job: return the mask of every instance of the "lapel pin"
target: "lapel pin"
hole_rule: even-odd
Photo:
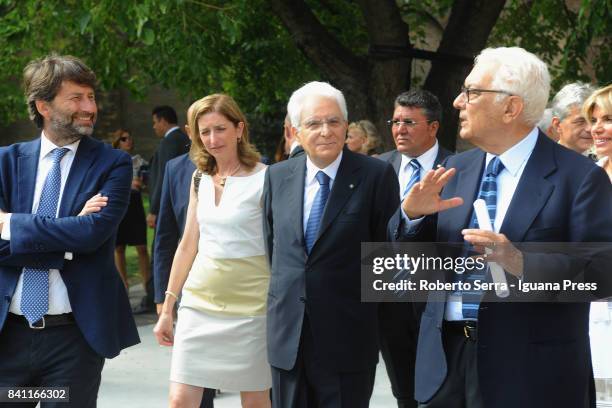
[[[355,188],[354,187],[354,184],[350,184],[349,187],[351,189]]]

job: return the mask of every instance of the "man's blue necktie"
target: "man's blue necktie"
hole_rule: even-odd
[[[489,163],[481,183],[480,190],[477,198],[485,200],[491,222],[493,224],[496,216],[497,198],[498,198],[497,179],[498,174],[503,170],[504,166],[496,155]],[[482,291],[478,290],[474,290],[474,282],[477,280],[484,281],[488,267],[476,269],[462,275],[455,275],[458,279],[470,284],[472,289],[468,291],[466,290],[461,293],[462,297],[462,311],[464,319],[475,319],[477,318],[480,301],[482,297]],[[475,213],[473,211],[470,223],[468,228],[473,229],[479,228]]]
[[[420,172],[421,166],[417,159],[412,159],[407,166],[411,166],[413,171],[409,180],[404,189],[401,199],[403,201],[409,192],[416,183],[420,181]],[[400,282],[403,280],[408,278],[410,274],[410,268],[406,269],[402,269],[393,276],[393,282]],[[405,291],[397,289],[394,293],[399,297],[404,297]]]
[[[409,192],[414,185],[415,184],[420,181],[420,172],[421,166],[417,159],[412,159],[409,163],[413,170],[412,174],[409,180],[404,189],[402,196],[402,200],[406,197]]]
[[[320,170],[315,176],[320,186],[313,203],[309,216],[305,233],[305,242],[308,253],[310,253],[318,234],[320,223],[330,191],[329,186],[330,177]]]
[[[30,323],[33,324],[42,318],[48,309],[49,285],[48,269],[24,268],[21,304],[21,311]],[[58,204],[61,185],[61,174],[60,163],[63,157],[70,149],[65,148],[55,148],[51,153],[53,162],[43,186],[36,215],[56,218]]]

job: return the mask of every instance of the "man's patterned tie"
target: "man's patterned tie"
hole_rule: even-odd
[[[487,207],[492,224],[496,218],[497,196],[497,176],[503,170],[504,166],[496,155],[489,163],[487,167],[486,172],[482,180],[478,197],[486,202]],[[464,319],[475,319],[477,318],[480,301],[482,297],[482,291],[473,289],[475,280],[485,281],[484,280],[489,267],[479,269],[475,269],[468,273],[462,275],[454,274],[458,279],[462,279],[465,282],[470,283],[472,290],[465,290],[461,292],[462,298],[462,310]],[[479,228],[475,213],[473,212],[470,223],[468,228],[473,229]]]
[[[22,293],[21,302],[21,311],[30,323],[33,324],[42,318],[48,309],[49,285],[48,269],[24,268]],[[65,148],[57,148],[51,151],[53,163],[45,180],[41,194],[39,204],[36,215],[56,218],[56,216],[61,185],[61,174],[60,163],[63,157],[70,149]]]

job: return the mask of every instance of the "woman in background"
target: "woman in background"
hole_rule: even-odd
[[[357,122],[353,122],[348,126],[347,137],[345,143],[349,150],[353,152],[363,154],[367,154],[367,146],[368,140],[366,131],[361,124],[361,121]]]
[[[591,303],[590,324],[591,353],[598,400],[612,401],[612,302],[599,301]],[[587,130],[593,138],[595,152],[600,161],[596,163],[604,169],[612,182],[612,85],[609,85],[594,92],[585,102],[583,109],[583,115],[587,121]]]
[[[113,149],[114,148],[123,150],[132,156],[133,174],[130,196],[130,200],[127,211],[118,228],[115,250],[115,260],[116,266],[127,290],[129,287],[127,276],[127,271],[125,250],[127,245],[131,245],[136,247],[140,272],[144,286],[149,279],[150,271],[150,262],[147,248],[146,225],[146,221],[141,194],[142,182],[140,175],[141,168],[148,163],[139,155],[132,155],[134,143],[130,133],[124,129],[120,129],[112,133],[111,137]]]
[[[381,144],[381,140],[377,129],[375,125],[371,121],[367,120],[362,120],[358,122],[366,134],[367,139],[366,148],[366,154],[370,156],[374,156],[382,153],[379,151]]]

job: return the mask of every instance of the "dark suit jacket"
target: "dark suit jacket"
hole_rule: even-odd
[[[168,161],[178,156],[188,152],[190,141],[188,137],[180,129],[176,129],[162,139],[151,161],[150,167],[149,186],[150,202],[149,213],[154,214],[158,214],[160,205],[161,193],[165,168]]]
[[[114,259],[115,235],[128,206],[132,173],[131,158],[126,154],[89,137],[84,137],[79,145],[64,189],[58,218],[41,217],[31,213],[40,148],[40,138],[33,141],[13,145],[0,149],[0,204],[3,210],[13,213],[11,217],[11,241],[0,241],[0,328],[3,327],[22,267],[51,268],[58,269],[66,286],[74,317],[87,342],[99,355],[110,358],[119,354],[120,350],[140,342],[138,336],[126,293],[115,266]],[[99,192],[109,197],[108,205],[97,213],[82,217],[76,217],[83,207],[86,201]],[[64,252],[73,252],[73,260],[64,260]]]
[[[592,375],[588,329],[589,303],[539,303],[517,302],[499,303],[487,302],[486,297],[480,305],[478,317],[478,371],[480,387],[486,407],[506,408],[523,407],[582,407]],[[612,189],[605,173],[588,159],[555,143],[540,133],[534,150],[524,170],[500,229],[512,242],[612,242]],[[468,225],[484,167],[485,153],[478,148],[449,158],[446,167],[457,169],[457,173],[443,190],[442,198],[461,196],[464,200],[464,205],[439,213],[436,225],[424,223],[425,228],[433,225],[435,238],[439,242],[462,242],[461,230]],[[436,393],[446,377],[447,369],[441,331],[445,307],[445,293],[433,292],[421,319],[416,368],[416,400],[427,401]],[[524,280],[529,281],[552,281],[575,277],[580,268],[571,268],[574,259],[567,255],[524,253]],[[407,240],[420,240],[422,230],[406,235],[394,217],[390,223],[391,235]]]
[[[175,252],[184,230],[192,176],[196,168],[187,153],[169,161],[165,170],[159,213],[157,218],[156,235],[154,246],[153,267],[155,290],[155,303],[163,303],[168,282],[171,267]]]
[[[386,236],[385,225],[398,203],[398,186],[396,177],[389,164],[345,150],[322,218],[319,236],[315,242],[310,255],[306,254],[303,226],[303,202],[306,167],[306,155],[272,165],[267,171],[264,191],[264,230],[271,267],[271,276],[267,315],[268,357],[271,365],[287,370],[294,366],[298,352],[304,313],[308,315],[316,349],[320,354],[322,364],[335,371],[355,371],[373,368],[378,360],[376,303],[362,303],[360,299],[360,242],[384,241]]]

